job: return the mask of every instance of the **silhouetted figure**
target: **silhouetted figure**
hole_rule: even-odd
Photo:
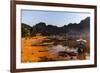
[[[85,46],[84,44],[80,43],[77,45],[77,50],[78,54],[80,54],[84,52]]]
[[[85,53],[84,49],[85,51],[86,47],[85,44],[86,40],[80,39],[79,41],[78,39],[78,44],[76,45],[77,51],[77,59],[83,60],[86,59]]]

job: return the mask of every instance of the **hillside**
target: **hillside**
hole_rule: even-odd
[[[69,37],[71,35],[80,35],[84,33],[84,34],[88,35],[88,34],[90,31],[90,17],[88,17],[80,21],[80,23],[76,24],[78,23],[69,23],[67,26],[67,24],[61,27],[57,27],[59,26],[53,24],[49,25],[48,25],[44,22],[40,22],[36,24],[32,27],[27,24],[23,23],[21,23],[22,27],[21,25],[22,35],[22,37],[29,36],[33,36],[37,34],[38,33],[40,33],[45,36],[60,35],[67,35],[68,33]]]

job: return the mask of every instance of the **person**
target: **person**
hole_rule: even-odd
[[[85,52],[86,51],[84,51],[86,47],[84,42],[81,38],[80,42],[79,40],[77,46],[76,44],[77,52],[77,59],[82,60],[86,59]]]

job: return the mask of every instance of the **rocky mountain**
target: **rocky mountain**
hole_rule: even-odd
[[[46,23],[42,22],[37,23],[37,24],[32,27],[28,25],[23,23],[21,25],[23,26],[21,27],[22,33],[22,37],[30,35],[33,36],[37,34],[37,33],[41,33],[41,34],[46,36],[57,35],[67,35],[65,34],[72,35],[78,35],[83,34],[81,33],[88,34],[90,31],[90,17],[88,17],[80,21],[80,23],[76,24],[78,23],[70,23],[67,25],[65,25],[61,27],[59,27],[55,25],[46,25]]]
[[[32,31],[32,27],[24,23],[21,23],[21,33],[22,37],[29,36],[30,36]]]

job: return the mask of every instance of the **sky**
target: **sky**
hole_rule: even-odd
[[[66,25],[68,25],[70,23],[78,23],[82,20],[85,19],[85,18],[90,16],[90,13],[75,12],[60,11],[47,11],[33,10],[21,10],[21,23],[23,23],[27,24],[31,26],[33,26],[38,23],[41,22],[45,22],[47,26],[48,25],[55,25],[59,27]]]

